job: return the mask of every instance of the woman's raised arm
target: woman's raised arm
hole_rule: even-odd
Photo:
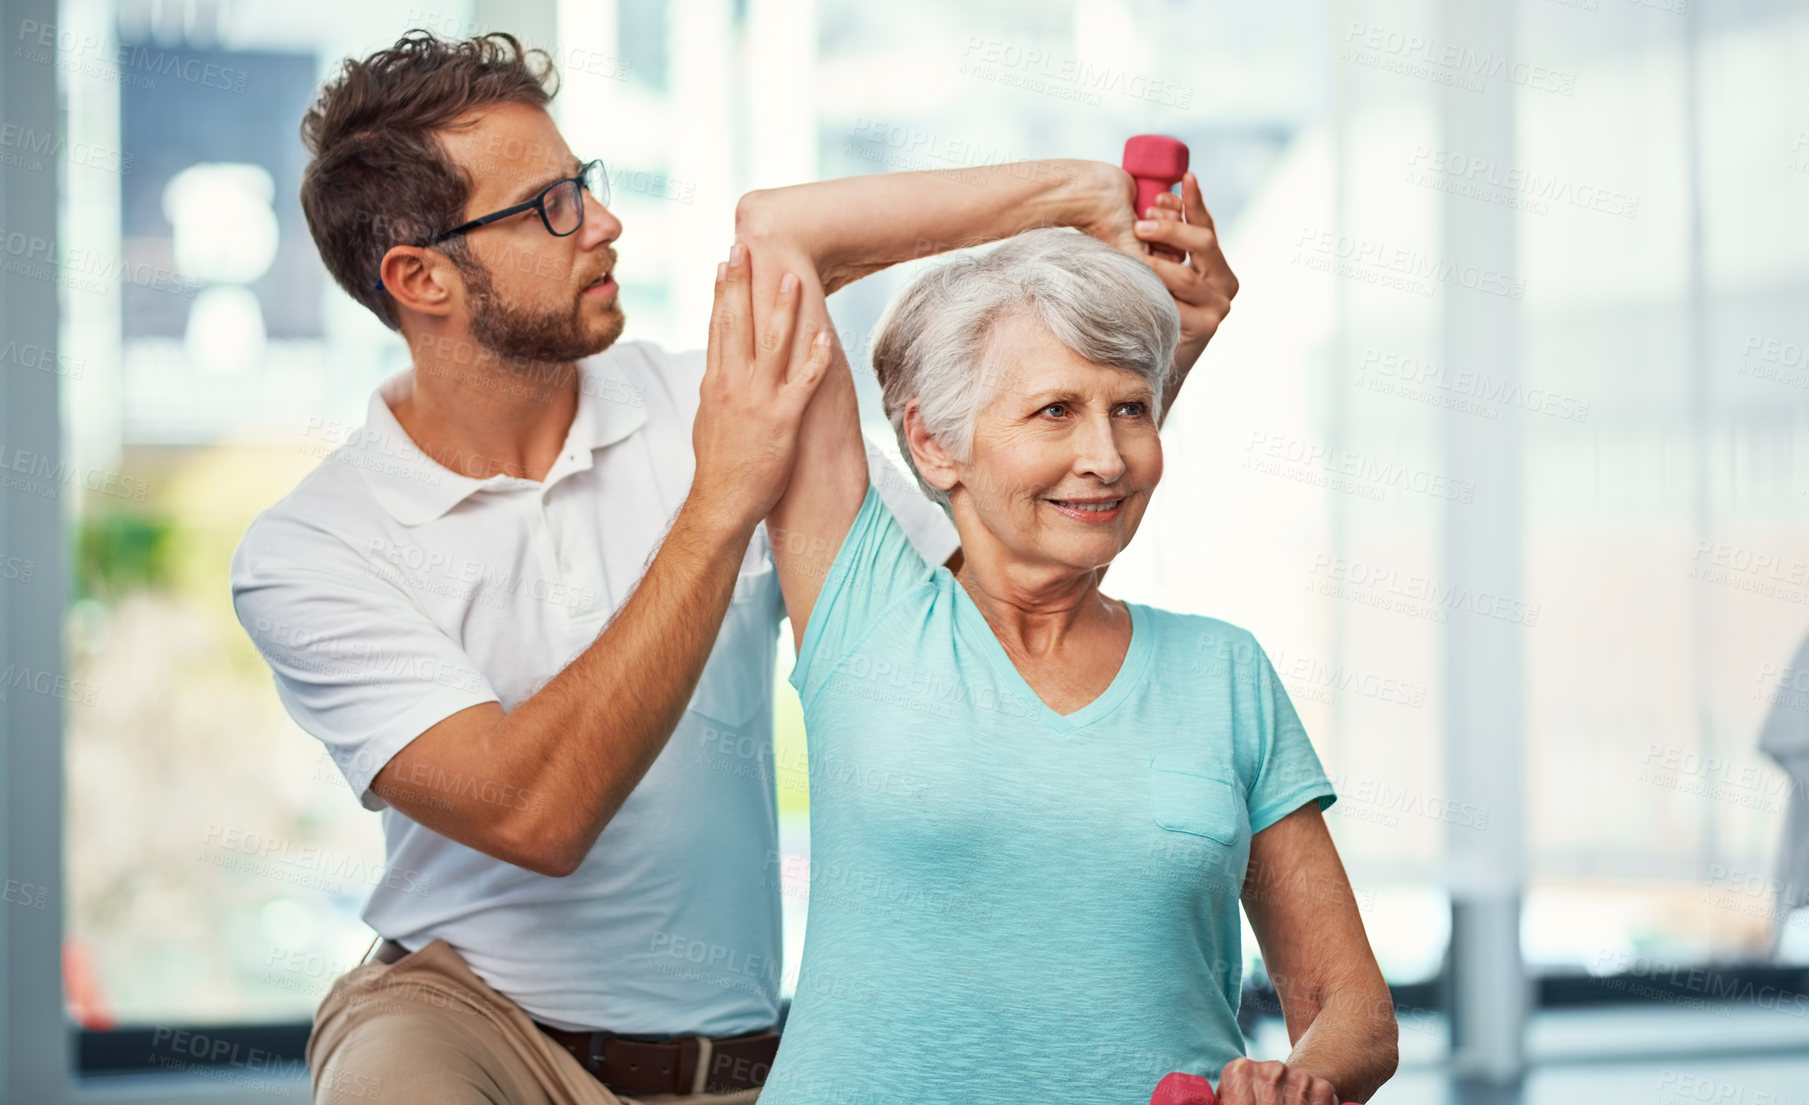
[[[869,476],[852,375],[835,333],[816,266],[801,246],[781,238],[767,237],[741,243],[743,258],[730,262],[717,294],[710,335],[711,346],[735,351],[730,358],[753,358],[756,351],[773,357],[790,357],[792,372],[813,377],[827,361],[827,372],[811,397],[799,426],[794,468],[785,490],[767,517],[767,527],[795,644],[801,645],[817,596],[867,493]],[[811,344],[820,337],[825,346]]]

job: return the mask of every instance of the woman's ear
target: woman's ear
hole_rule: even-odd
[[[917,399],[913,397],[907,404],[903,417],[903,424],[913,463],[926,482],[946,493],[958,484],[958,474],[952,460],[939,442],[929,433],[922,420]]]

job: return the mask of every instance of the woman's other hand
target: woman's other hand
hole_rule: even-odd
[[[1228,313],[1240,286],[1221,250],[1213,219],[1203,200],[1197,177],[1190,171],[1183,176],[1181,196],[1166,192],[1158,195],[1154,206],[1132,228],[1139,241],[1151,245],[1153,251],[1143,257],[1162,278],[1174,299],[1181,316],[1181,340],[1176,355],[1177,368],[1184,372],[1192,366]]]
[[[1217,1105],[1339,1105],[1339,1099],[1332,1084],[1324,1078],[1288,1066],[1280,1061],[1257,1061],[1247,1058],[1238,1058],[1227,1064],[1222,1070],[1217,1090]]]
[[[1190,171],[1183,175],[1181,194],[1159,193],[1150,209],[1135,213],[1136,183],[1124,169],[1100,161],[1098,173],[1078,189],[1081,197],[1070,224],[1091,236],[1143,259],[1162,279],[1178,309],[1181,325],[1171,385],[1162,403],[1165,416],[1183,381],[1228,313],[1240,286],[1221,250],[1214,222],[1204,202],[1197,176]]]

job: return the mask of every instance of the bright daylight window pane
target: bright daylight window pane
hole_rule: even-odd
[[[369,937],[357,914],[383,867],[380,830],[320,750],[282,711],[267,670],[234,617],[226,584],[226,560],[251,517],[285,493],[360,420],[367,390],[404,362],[400,344],[334,287],[318,260],[298,203],[301,114],[341,55],[386,45],[408,23],[405,3],[197,6],[122,2],[64,4],[62,32],[77,57],[62,69],[71,149],[119,151],[66,166],[62,230],[65,253],[120,261],[123,280],[72,282],[64,289],[63,349],[82,371],[66,380],[67,451],[81,469],[119,477],[88,481],[73,516],[76,590],[69,616],[69,671],[95,693],[68,711],[68,960],[76,971],[71,1010],[83,1025],[306,1020],[333,976],[357,960]]]

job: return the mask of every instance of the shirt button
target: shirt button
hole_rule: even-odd
[[[569,574],[572,572],[572,564],[570,560],[562,557],[559,562],[559,567],[562,573]]]

